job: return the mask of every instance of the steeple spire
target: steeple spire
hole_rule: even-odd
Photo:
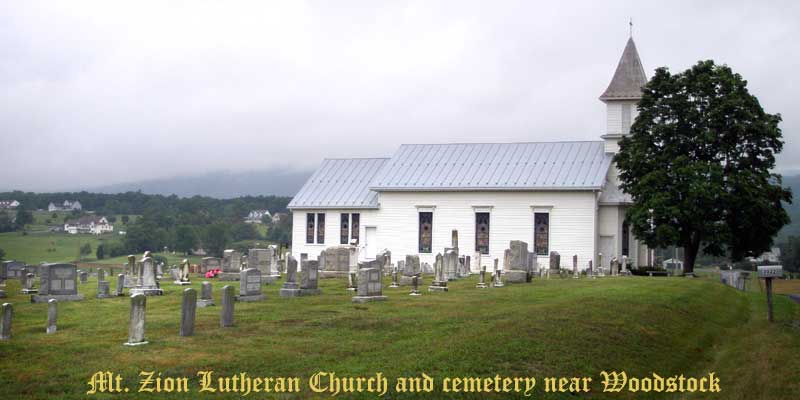
[[[635,44],[632,38],[632,19],[630,23],[631,35],[628,40],[613,77],[608,87],[599,99],[605,102],[611,100],[639,100],[641,97],[641,88],[645,85],[647,81],[641,61]]]

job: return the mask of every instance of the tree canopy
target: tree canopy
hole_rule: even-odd
[[[775,233],[790,220],[781,205],[782,201],[791,202],[791,191],[781,186],[781,176],[770,172],[775,164],[775,155],[782,150],[781,115],[765,113],[756,97],[749,93],[746,81],[727,66],[704,60],[682,73],[672,74],[665,68],[659,68],[643,90],[643,96],[638,105],[638,114],[629,134],[622,139],[615,160],[620,172],[621,188],[634,199],[626,217],[636,235],[651,247],[680,246],[684,248],[684,271],[691,274],[699,249],[710,255],[728,255],[735,260],[757,255],[769,249]]]

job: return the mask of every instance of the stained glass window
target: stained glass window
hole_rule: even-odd
[[[350,228],[350,214],[346,213],[341,213],[340,234],[340,244],[349,244]]]
[[[432,253],[432,212],[419,212],[419,253]]]
[[[315,233],[315,213],[307,213],[307,223],[306,230],[307,228],[306,237],[306,243],[310,244],[314,243]]]
[[[534,213],[534,248],[537,255],[549,255],[549,213]]]
[[[475,240],[476,245],[474,250],[482,254],[489,254],[489,237],[490,213],[476,213]]]
[[[351,215],[351,238],[355,241],[355,245],[359,243],[360,221],[360,214],[358,213],[354,213],[352,214]]]
[[[325,231],[325,214],[323,213],[318,213],[317,216],[317,244],[322,244],[324,243]]]

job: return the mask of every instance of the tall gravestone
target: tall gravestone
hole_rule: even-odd
[[[257,269],[260,273],[262,283],[267,284],[271,284],[280,276],[277,271],[276,258],[274,249],[270,247],[265,249],[255,248],[248,250],[248,267]]]
[[[124,288],[125,275],[123,274],[118,274],[118,276],[115,295],[118,296],[124,296]]]
[[[412,287],[411,291],[408,295],[415,296],[420,296],[421,294],[419,290],[421,275],[417,275],[413,277],[412,278]]]
[[[342,277],[346,277],[350,270],[351,260],[350,262],[351,246],[337,246],[335,247],[329,247],[322,251],[318,259],[319,265],[319,273],[322,278]],[[301,272],[303,268],[301,265]]]
[[[222,297],[221,316],[220,323],[221,327],[228,327],[233,326],[234,320],[234,306],[235,300],[234,293],[234,289],[231,285],[227,285],[222,288]]]
[[[300,289],[297,280],[297,260],[291,255],[287,254],[286,257],[285,281],[279,293],[280,297],[291,297],[300,296]]]
[[[356,296],[352,297],[352,301],[356,303],[362,303],[376,301],[383,301],[388,298],[382,294],[382,271],[377,268],[364,268],[359,270],[358,288]]]
[[[46,334],[52,334],[56,332],[57,328],[57,299],[50,299],[48,302],[48,312],[47,317],[48,315],[46,330]]]
[[[88,282],[88,272],[84,271],[80,271],[79,274],[79,280],[81,284],[87,284]]]
[[[84,295],[78,294],[77,285],[78,278],[77,267],[73,264],[47,263],[41,265],[39,269],[40,273],[40,284],[39,293],[31,296],[31,301],[35,303],[47,302],[51,299],[56,299],[59,301],[75,301],[84,300]]]
[[[141,293],[131,295],[131,305],[128,338],[128,342],[125,343],[126,346],[136,346],[146,344],[148,343],[145,338],[145,325],[146,303],[146,296]]]
[[[453,249],[447,249],[444,254],[443,259],[445,274],[445,276],[448,281],[457,279],[458,257],[458,252]]]
[[[525,241],[513,240],[509,243],[509,248],[505,252],[506,265],[504,267],[504,272],[507,283],[523,283],[527,282],[529,273],[528,268],[528,245]]]
[[[552,251],[551,250],[550,255],[549,268],[551,273],[559,274],[560,272],[560,255],[558,252]]]
[[[301,272],[300,295],[317,295],[321,293],[320,289],[318,288],[319,272],[319,262],[316,260],[304,260],[301,268]]]
[[[223,251],[222,270],[217,276],[220,281],[235,281],[239,279],[241,270],[241,257],[238,251],[230,249]]]
[[[139,270],[139,284],[130,290],[131,295],[142,294],[146,296],[157,295],[163,295],[163,291],[160,286],[156,277],[156,267],[154,259],[152,257],[146,256],[141,260]]]
[[[419,256],[410,254],[406,256],[404,261],[402,261],[401,276],[399,280],[399,285],[404,286],[411,285],[413,277],[421,273],[421,269]]]
[[[212,286],[210,282],[204,281],[201,286],[201,291],[200,298],[197,302],[197,307],[203,308],[214,305],[213,298]]]
[[[183,259],[180,267],[177,271],[177,275],[174,284],[182,286],[191,284],[190,279],[190,264],[188,259]]]
[[[578,263],[578,258],[577,254],[573,256],[573,278],[579,278]]]
[[[447,277],[444,270],[444,259],[440,252],[439,254],[436,255],[434,266],[435,276],[433,281],[428,288],[429,291],[448,291],[447,282],[448,284]]]
[[[191,288],[186,288],[183,292],[181,313],[180,336],[193,336],[194,332],[195,321],[197,302],[197,294],[195,289]]]
[[[35,288],[35,275],[29,272],[21,279],[22,287],[22,291],[21,289],[22,294],[33,294],[38,292],[38,289]]]
[[[11,340],[11,328],[13,320],[13,305],[10,303],[2,303],[2,313],[0,316],[0,340]]]
[[[261,289],[261,284],[262,272],[255,268],[248,268],[240,272],[240,288],[238,297],[236,299],[237,301],[248,302],[260,301],[264,299],[264,296]]]
[[[124,270],[125,277],[124,284],[124,288],[132,288],[138,284],[138,275],[137,277],[138,270],[136,261],[136,257],[133,255],[128,255]]]
[[[485,277],[486,273],[486,269],[485,265],[481,267],[479,282],[476,286],[476,288],[485,288],[487,287]]]

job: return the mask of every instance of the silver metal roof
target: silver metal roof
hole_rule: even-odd
[[[299,191],[288,205],[288,209],[313,208],[378,208],[378,193],[369,189],[370,181],[388,159],[382,158],[370,158],[368,159],[325,159],[320,166]]]
[[[370,188],[376,191],[491,190],[597,190],[602,188],[613,156],[605,153],[603,141],[578,142],[438,144],[403,144],[372,180]]]
[[[599,99],[604,101],[611,100],[637,100],[642,98],[642,88],[648,82],[638,53],[633,39],[629,38],[611,82]]]

